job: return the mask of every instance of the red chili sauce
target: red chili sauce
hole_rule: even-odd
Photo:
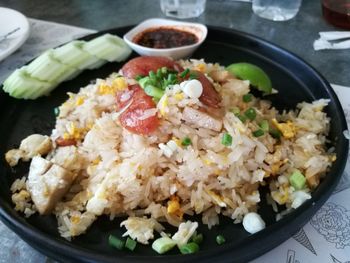
[[[180,47],[183,46],[195,44],[199,39],[192,33],[186,31],[173,28],[169,27],[158,27],[156,28],[152,28],[145,30],[138,34],[133,38],[133,42],[140,45],[151,48],[156,48],[160,49]]]

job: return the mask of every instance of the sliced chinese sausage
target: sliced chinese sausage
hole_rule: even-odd
[[[137,85],[131,85],[129,89],[117,94],[117,107],[121,110],[126,107],[119,117],[120,124],[125,128],[131,132],[136,134],[147,135],[151,133],[156,130],[159,125],[159,121],[156,112],[157,112],[155,103],[150,96],[149,96]],[[123,99],[123,96],[127,96]]]
[[[176,62],[171,59],[166,57],[152,56],[140,56],[142,57],[137,57],[133,59],[132,59],[121,68],[122,72],[124,76],[130,78],[134,78],[140,75],[143,76],[147,76],[150,71],[154,71],[155,72],[160,68],[165,67],[179,72],[183,71],[183,68]]]
[[[220,106],[221,98],[219,94],[215,89],[213,85],[204,74],[199,71],[194,71],[194,70],[190,72],[196,76],[196,77],[201,83],[203,87],[202,95],[199,98],[200,101],[207,106],[215,108],[219,108]]]

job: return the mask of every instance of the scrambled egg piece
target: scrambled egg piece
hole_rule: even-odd
[[[217,194],[214,192],[210,190],[206,190],[207,194],[211,197],[214,202],[221,207],[226,207],[226,203],[224,201],[223,203],[222,197]]]
[[[296,133],[296,128],[292,121],[288,121],[285,123],[278,123],[278,122],[275,118],[271,120],[273,121],[272,122],[277,129],[282,133],[283,137],[284,137],[287,139],[293,138],[294,137]]]
[[[161,100],[160,105],[160,114],[163,116],[165,116],[166,112],[165,111],[168,104],[168,99],[167,95],[164,95]]]
[[[179,216],[181,219],[183,215],[183,212],[181,210],[179,199],[178,197],[174,196],[172,196],[168,202],[167,213],[170,214]]]

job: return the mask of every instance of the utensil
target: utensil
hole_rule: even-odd
[[[187,262],[246,262],[264,253],[283,242],[304,225],[329,197],[342,174],[346,162],[348,150],[348,142],[341,133],[347,129],[343,111],[337,97],[327,81],[312,67],[296,56],[287,51],[257,37],[233,30],[209,26],[208,38],[198,50],[193,54],[193,58],[205,58],[207,62],[219,62],[223,65],[244,61],[255,64],[263,68],[271,78],[275,88],[279,90],[278,94],[267,97],[278,110],[294,108],[301,101],[310,101],[321,98],[331,99],[330,105],[325,109],[331,120],[329,142],[334,145],[337,158],[329,172],[312,195],[312,199],[308,200],[298,209],[276,222],[274,213],[264,198],[260,204],[259,211],[267,225],[266,229],[251,235],[244,230],[241,224],[234,224],[230,218],[220,216],[220,225],[209,229],[201,224],[198,231],[204,234],[204,241],[198,254],[180,256],[175,249],[166,255],[158,255],[148,246],[138,245],[134,252],[116,250],[107,245],[109,233],[119,236],[125,231],[118,226],[124,218],[118,218],[112,221],[107,217],[100,217],[85,234],[74,239],[70,242],[60,237],[57,230],[56,218],[52,216],[41,216],[35,215],[27,219],[15,211],[11,202],[10,186],[13,181],[28,172],[28,164],[21,165],[13,172],[3,161],[0,165],[0,219],[29,244],[43,253],[59,261],[82,262],[166,262],[170,263]],[[53,109],[66,100],[68,91],[75,92],[97,77],[102,78],[119,69],[123,64],[111,63],[99,69],[84,72],[76,78],[59,86],[50,96],[33,101],[15,100],[0,91],[0,104],[3,109],[0,113],[0,120],[4,129],[0,129],[0,155],[3,156],[6,151],[16,145],[26,136],[33,133],[49,134],[53,127],[55,118]],[[106,31],[121,36],[132,28],[125,27]],[[215,237],[220,234],[225,235],[226,243],[220,246],[216,244]],[[105,31],[83,38],[87,40],[107,32]],[[166,231],[174,232],[175,229],[169,226]],[[265,196],[263,188],[261,196]],[[193,220],[201,221],[198,217]]]

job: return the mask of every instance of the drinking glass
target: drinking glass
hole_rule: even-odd
[[[252,0],[252,6],[253,12],[257,15],[263,18],[275,21],[285,21],[293,18],[298,13],[302,0]]]
[[[206,1],[207,0],[160,0],[160,4],[162,12],[167,16],[183,19],[197,17],[203,13],[205,9]]]

